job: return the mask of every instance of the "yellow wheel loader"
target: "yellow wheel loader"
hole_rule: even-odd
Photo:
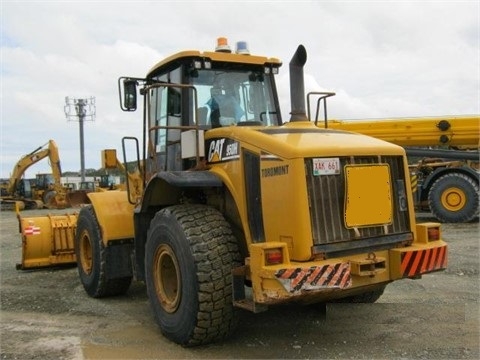
[[[80,280],[88,296],[101,297],[122,294],[128,291],[132,279],[145,282],[154,317],[165,337],[185,347],[223,340],[232,333],[242,311],[260,312],[282,303],[375,302],[392,281],[408,278],[415,279],[425,274],[447,268],[448,251],[438,223],[416,224],[406,154],[402,147],[364,135],[337,130],[320,129],[306,117],[303,72],[307,57],[305,48],[300,45],[290,61],[291,117],[286,120],[282,116],[274,80],[282,64],[279,59],[250,54],[244,41],[233,52],[224,38],[220,38],[216,51],[182,51],[155,64],[145,78],[121,77],[118,82],[122,110],[135,112],[139,93],[143,100],[143,140],[127,137],[122,140],[123,161],[141,174],[141,182],[129,181],[126,191],[93,192],[88,194],[91,203],[80,210],[76,223],[74,246]]]

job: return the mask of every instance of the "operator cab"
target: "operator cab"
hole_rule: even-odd
[[[274,77],[282,63],[277,59],[250,55],[245,42],[239,42],[233,54],[225,38],[219,38],[215,52],[184,51],[171,56],[155,65],[150,71],[145,79],[131,78],[119,78],[119,84],[123,111],[136,111],[137,84],[143,85],[139,93],[145,96],[145,126],[147,133],[149,157],[155,164],[155,168],[147,169],[147,172],[186,170],[192,165],[182,143],[182,133],[189,131],[195,134],[184,139],[196,140],[203,145],[203,132],[218,128],[232,126],[277,126],[282,124]],[[195,150],[199,148],[197,144],[190,144]]]

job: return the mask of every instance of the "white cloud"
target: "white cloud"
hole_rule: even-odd
[[[2,35],[1,72],[2,80],[0,177],[8,177],[13,166],[20,157],[51,139],[55,140],[59,147],[63,170],[79,170],[78,124],[67,122],[63,109],[66,96],[96,98],[97,110],[96,120],[85,124],[86,167],[100,168],[100,150],[104,148],[120,148],[122,135],[141,136],[141,114],[120,112],[117,88],[118,76],[144,76],[153,64],[174,52],[187,49],[212,50],[218,36],[227,36],[232,44],[238,40],[248,40],[251,53],[281,58],[284,64],[277,80],[284,119],[289,119],[289,105],[288,64],[298,44],[306,45],[308,55],[305,80],[307,91],[334,91],[337,95],[327,101],[330,117],[345,118],[420,116],[479,113],[480,62],[479,55],[480,4],[476,1],[433,2],[429,1],[351,1],[347,2],[277,1],[249,1],[240,3],[228,1],[195,1],[81,2],[73,1],[51,2],[24,2],[2,1]],[[49,171],[47,162],[36,164],[26,175],[32,178],[36,172]]]

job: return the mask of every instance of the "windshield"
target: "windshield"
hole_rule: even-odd
[[[191,79],[197,90],[200,124],[213,127],[226,126],[241,123],[267,126],[272,125],[278,125],[280,117],[279,111],[275,107],[275,103],[272,91],[272,84],[270,77],[261,72],[250,71],[210,70],[200,70]]]

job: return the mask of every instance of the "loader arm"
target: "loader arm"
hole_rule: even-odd
[[[143,191],[144,185],[141,168],[134,171],[128,171],[127,167],[118,159],[115,149],[103,149],[101,155],[102,167],[106,169],[117,169],[124,173],[127,178],[126,186],[129,188],[121,190],[127,190],[130,198],[133,199],[132,203],[136,203],[141,198]]]

